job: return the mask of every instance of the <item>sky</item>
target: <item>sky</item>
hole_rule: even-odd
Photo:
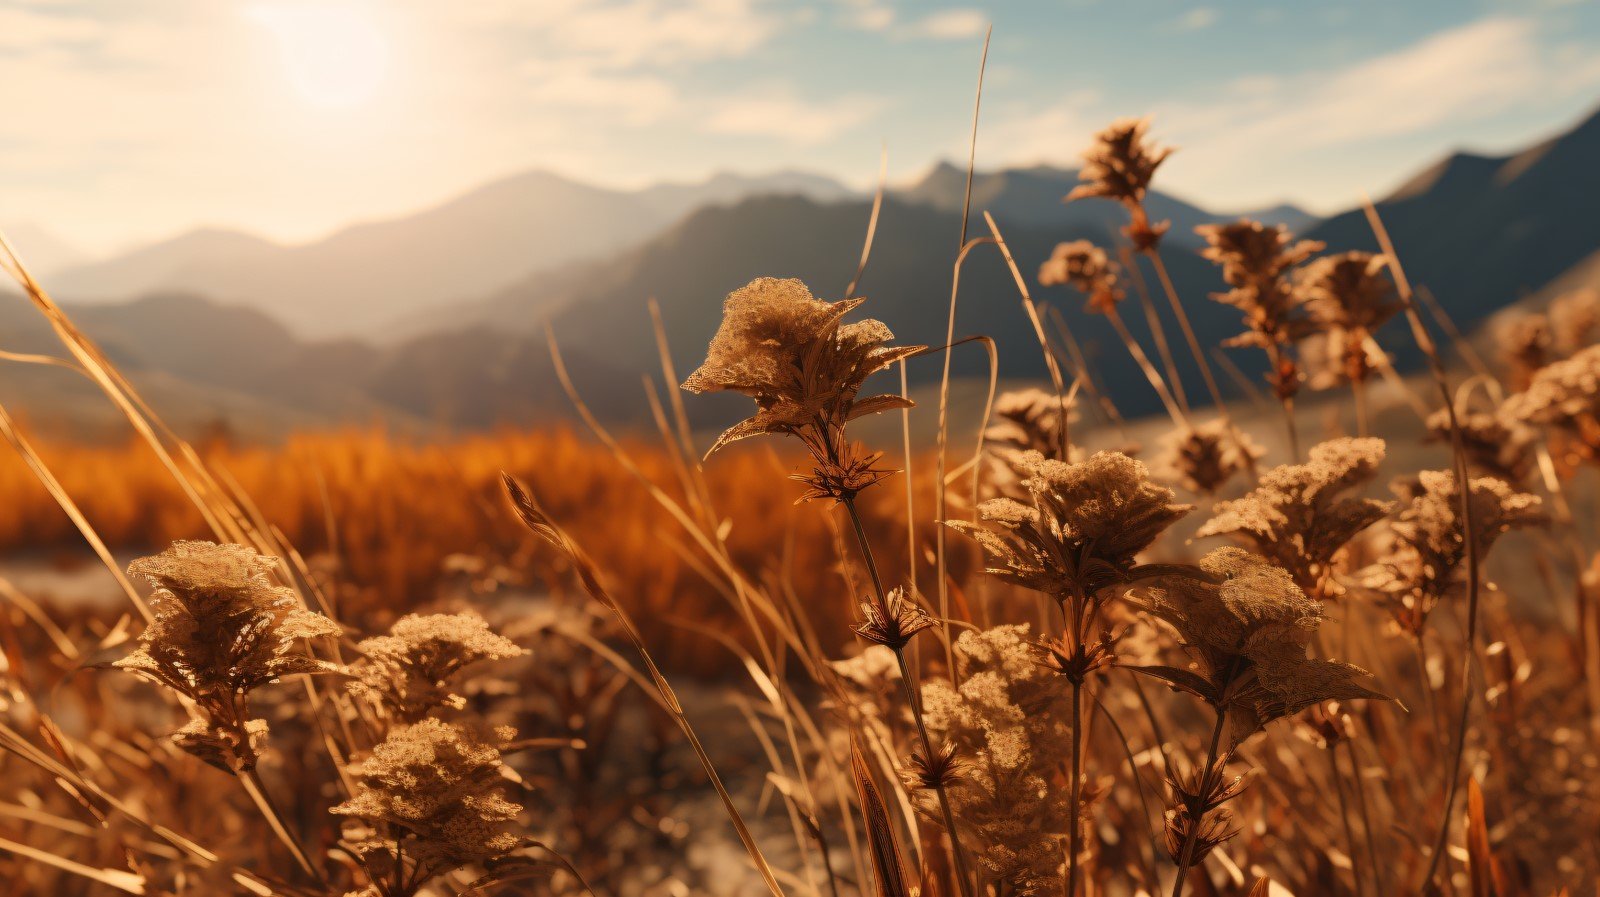
[[[886,149],[891,180],[908,181],[940,159],[965,159],[983,32],[993,24],[978,145],[979,167],[1042,162],[1071,165],[1096,129],[1118,116],[1151,115],[1156,136],[1181,148],[1159,176],[1161,188],[1224,212],[1289,200],[1325,213],[1387,190],[1448,150],[1509,151],[1567,126],[1600,104],[1600,3],[1595,0],[1482,0],[1284,3],[1169,0],[811,0],[0,0],[0,224],[37,226],[97,254],[205,226],[240,228],[288,242],[309,240],[351,222],[412,212],[500,176],[537,167],[611,187],[700,178],[720,170],[810,169],[870,189]]]

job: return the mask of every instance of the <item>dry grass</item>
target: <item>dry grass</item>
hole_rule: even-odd
[[[97,382],[136,434],[126,448],[35,445],[8,415],[0,423],[19,460],[0,466],[0,545],[50,551],[89,542],[123,587],[129,606],[73,614],[0,583],[0,872],[16,894],[262,894],[382,897],[480,893],[1085,895],[1546,895],[1591,892],[1600,878],[1600,570],[1571,509],[1594,507],[1575,472],[1600,458],[1591,339],[1520,339],[1510,400],[1492,370],[1481,375],[1490,403],[1461,392],[1416,308],[1393,246],[1335,270],[1272,229],[1246,223],[1212,233],[1211,256],[1234,269],[1222,300],[1246,313],[1244,344],[1269,353],[1289,450],[1264,453],[1260,416],[1194,424],[1186,390],[1125,335],[1174,419],[1159,465],[1093,447],[1076,400],[1086,381],[1073,353],[1051,359],[1051,388],[1004,396],[976,422],[949,421],[943,384],[934,447],[862,446],[852,421],[907,409],[904,395],[859,396],[869,374],[922,360],[879,322],[847,318],[863,300],[824,301],[796,281],[760,279],[728,296],[723,326],[686,388],[748,395],[752,414],[710,445],[764,438],[703,460],[677,396],[660,408],[660,439],[618,440],[583,413],[591,432],[500,433],[411,446],[370,431],[297,436],[280,448],[190,447],[169,432],[13,258],[0,257],[58,331],[72,367]],[[1388,364],[1371,346],[1396,301],[1431,358],[1436,401],[1407,397],[1448,450],[1449,470],[1417,469],[1409,446],[1342,434],[1301,450],[1295,416],[1305,336],[1330,339],[1362,431],[1371,424],[1364,380]],[[1184,308],[1160,262],[1164,223],[1149,221],[1142,198],[1165,155],[1130,121],[1103,133],[1076,196],[1117,200],[1129,210],[1127,267],[1152,266],[1200,363]],[[1124,294],[1104,250],[1068,245],[1041,272],[1113,316]],[[1000,251],[1047,354],[1055,345],[997,222],[985,215],[989,236],[961,243],[952,274],[971,251]],[[950,433],[969,424],[991,440],[978,459],[952,455]],[[112,549],[149,553],[124,575]]]

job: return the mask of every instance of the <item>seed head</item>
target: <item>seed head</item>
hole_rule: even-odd
[[[1040,284],[1046,287],[1064,285],[1078,291],[1086,297],[1088,311],[1108,314],[1126,296],[1120,284],[1119,266],[1108,258],[1104,250],[1086,240],[1058,243],[1049,259],[1041,265],[1038,277]]]

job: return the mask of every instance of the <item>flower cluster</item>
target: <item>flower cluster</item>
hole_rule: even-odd
[[[1247,218],[1232,223],[1204,225],[1195,229],[1207,242],[1202,255],[1222,268],[1223,279],[1232,289],[1212,296],[1217,301],[1234,307],[1243,313],[1247,331],[1225,342],[1232,346],[1253,346],[1268,351],[1275,365],[1271,380],[1280,399],[1291,397],[1299,390],[1299,371],[1287,353],[1289,348],[1313,331],[1310,320],[1299,314],[1299,300],[1288,274],[1324,246],[1320,242],[1307,240],[1294,241],[1284,226],[1269,227]]]
[[[464,707],[464,699],[451,693],[456,677],[465,667],[481,661],[509,659],[527,653],[515,643],[491,631],[483,618],[474,612],[452,614],[406,615],[396,622],[387,635],[367,639],[357,644],[363,658],[350,667],[355,676],[350,689],[373,700],[385,711],[406,722],[417,722],[437,706]]]
[[[1078,174],[1082,183],[1064,198],[1069,202],[1082,198],[1097,197],[1118,201],[1130,211],[1131,221],[1125,232],[1139,250],[1153,250],[1171,225],[1167,222],[1151,223],[1143,203],[1156,170],[1173,152],[1173,148],[1156,146],[1147,136],[1148,120],[1124,119],[1113,123],[1096,136],[1094,142],[1084,155],[1085,164]]]
[[[1090,312],[1111,313],[1126,295],[1120,283],[1119,266],[1108,258],[1103,250],[1087,240],[1058,243],[1048,260],[1041,264],[1038,276],[1040,284],[1047,287],[1065,285],[1085,295]]]
[[[1058,598],[1089,594],[1128,580],[1138,554],[1150,545],[1165,529],[1192,508],[1175,503],[1173,491],[1153,481],[1143,463],[1116,452],[1099,452],[1079,464],[1052,460],[1035,451],[1018,454],[1015,465],[1031,504],[1008,498],[993,498],[978,505],[980,524],[952,520],[947,525],[974,538],[985,551],[991,576]]]
[[[929,681],[921,688],[928,728],[966,760],[960,785],[949,792],[964,844],[983,877],[1018,893],[1060,893],[1064,860],[1061,843],[1070,826],[1069,790],[1057,785],[1057,766],[1070,749],[1071,717],[1069,702],[1051,672],[1040,664],[1028,625],[1011,625],[961,633],[954,646],[959,686],[941,679]]]
[[[429,718],[392,729],[364,760],[350,766],[356,789],[350,798],[330,810],[353,821],[346,826],[346,839],[374,878],[389,879],[396,868],[404,880],[418,885],[446,871],[499,859],[519,846],[522,841],[507,827],[523,808],[504,797],[500,749],[513,735],[508,727],[488,732]]]
[[[1263,475],[1257,488],[1238,499],[1217,503],[1213,516],[1197,532],[1196,536],[1237,535],[1289,573],[1301,590],[1320,598],[1334,597],[1340,589],[1332,577],[1336,555],[1359,533],[1385,517],[1392,508],[1391,503],[1347,495],[1351,491],[1373,479],[1386,453],[1383,440],[1340,438],[1312,447],[1307,464],[1277,466]]]
[[[1317,388],[1327,388],[1339,382],[1363,382],[1370,376],[1372,366],[1366,343],[1373,334],[1404,307],[1395,296],[1394,284],[1384,273],[1389,261],[1386,257],[1356,250],[1315,259],[1300,270],[1296,286],[1301,302],[1328,343],[1328,369],[1312,381]]]
[[[156,586],[151,598],[154,618],[139,638],[138,648],[113,665],[158,683],[191,700],[195,714],[189,723],[171,737],[181,748],[220,768],[231,771],[247,771],[255,766],[260,739],[267,733],[267,722],[251,717],[247,698],[254,689],[290,675],[341,672],[340,666],[314,658],[300,648],[301,640],[339,636],[341,629],[334,621],[299,606],[293,591],[272,584],[268,577],[278,562],[245,546],[197,541],[177,541],[160,554],[135,560],[127,572]]]
[[[1415,483],[1402,484],[1401,489],[1410,493],[1410,503],[1390,526],[1394,545],[1384,558],[1362,573],[1366,584],[1386,597],[1397,623],[1406,632],[1420,636],[1432,611],[1442,602],[1459,594],[1465,587],[1467,568],[1466,542],[1462,534],[1460,489],[1453,471],[1421,471]],[[1476,554],[1480,563],[1500,536],[1510,531],[1544,524],[1538,496],[1517,492],[1502,480],[1484,477],[1470,480],[1470,503]]]
[[[1157,461],[1157,469],[1167,479],[1194,493],[1213,495],[1236,474],[1250,468],[1255,460],[1264,456],[1266,452],[1243,432],[1234,434],[1226,421],[1215,420],[1206,423],[1173,431],[1163,438],[1163,453]]]
[[[897,394],[858,398],[863,382],[872,374],[924,350],[922,346],[888,346],[893,334],[884,323],[870,319],[844,325],[842,317],[865,301],[858,298],[832,302],[818,301],[800,279],[759,278],[726,296],[722,321],[710,344],[706,360],[681,385],[690,392],[737,391],[757,401],[757,413],[726,430],[711,447],[711,452],[737,440],[764,434],[789,434],[801,439],[818,463],[814,475],[801,478],[811,487],[806,498],[848,499],[889,474],[873,467],[878,455],[863,455],[847,443],[844,433],[847,422],[868,414],[909,407],[913,403]]]
[[[1224,715],[1231,743],[1235,746],[1267,725],[1323,701],[1384,697],[1360,684],[1366,672],[1349,664],[1307,657],[1310,642],[1323,618],[1321,603],[1305,595],[1288,572],[1260,557],[1235,546],[1210,551],[1200,563],[1200,575],[1174,575],[1162,577],[1140,592],[1136,603],[1175,630],[1186,648],[1199,660],[1200,673],[1161,666],[1142,670],[1206,701]]]
[[[1565,359],[1545,366],[1533,374],[1525,390],[1509,398],[1502,409],[1505,414],[1520,421],[1552,427],[1566,436],[1578,460],[1593,462],[1600,459],[1600,346],[1593,346]]]

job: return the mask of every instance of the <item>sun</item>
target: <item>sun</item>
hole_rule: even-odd
[[[306,101],[324,108],[344,108],[358,105],[372,98],[382,84],[388,67],[389,48],[386,39],[370,17],[355,5],[322,2],[258,4],[249,10],[250,18],[265,28],[276,41],[283,70],[291,85]]]

